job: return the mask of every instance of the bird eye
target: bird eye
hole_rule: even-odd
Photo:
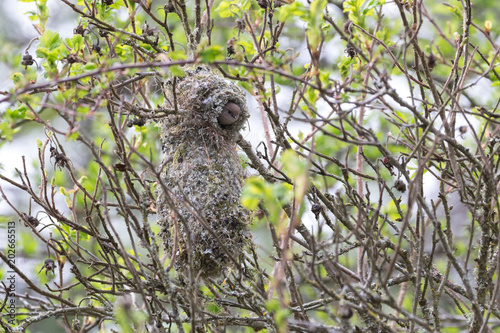
[[[236,104],[232,102],[228,102],[224,107],[221,113],[218,117],[217,119],[219,124],[225,126],[230,125],[236,122],[238,119],[241,112],[241,108]]]

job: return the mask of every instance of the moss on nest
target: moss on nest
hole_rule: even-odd
[[[187,76],[176,81],[176,96],[178,113],[165,117],[159,123],[166,165],[161,175],[162,180],[171,192],[177,210],[187,221],[185,226],[167,203],[166,194],[159,190],[157,199],[158,221],[162,228],[161,235],[167,252],[171,255],[174,248],[174,223],[178,229],[177,249],[175,265],[177,269],[186,268],[188,264],[187,241],[188,227],[191,235],[193,261],[195,272],[205,276],[215,276],[232,265],[229,254],[238,262],[248,241],[248,214],[240,204],[240,195],[244,173],[237,153],[236,136],[249,117],[244,94],[235,84],[226,81],[220,76],[203,67],[186,70]],[[230,116],[231,125],[220,125],[221,114],[227,111],[227,103],[233,103],[231,111],[239,106],[239,113]],[[173,108],[174,92],[170,91],[168,107]],[[210,227],[214,234],[210,233],[200,220],[200,216]]]

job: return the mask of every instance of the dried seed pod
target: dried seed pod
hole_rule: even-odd
[[[341,305],[338,309],[337,311],[337,315],[342,319],[346,320],[351,318],[353,316],[353,312],[351,308],[349,306],[345,305]]]
[[[318,203],[314,203],[311,208],[311,212],[313,212],[315,216],[316,219],[318,219],[320,214],[322,210],[321,204],[320,206]]]
[[[78,319],[79,318],[75,318],[74,320],[73,318],[73,323],[71,323],[71,328],[72,326],[73,330],[78,332],[78,331],[82,329],[82,325]]]
[[[344,22],[343,26],[343,30],[345,34],[350,35],[351,35],[352,31],[352,25],[351,27],[352,21],[349,19],[348,19]]]
[[[227,82],[220,76],[203,67],[186,70],[187,75],[183,78],[179,78],[176,85],[176,96],[178,113],[169,115],[159,122],[160,130],[165,156],[165,167],[161,174],[161,180],[168,190],[166,194],[159,185],[157,201],[158,222],[162,228],[161,234],[167,251],[171,256],[175,250],[175,267],[186,269],[188,262],[187,244],[189,235],[192,256],[195,270],[205,276],[216,276],[234,263],[230,256],[237,262],[249,241],[248,234],[248,213],[240,204],[240,194],[244,174],[237,152],[236,140],[239,131],[244,125],[248,117],[244,93],[235,85]],[[173,96],[167,96],[169,101],[174,101]]]
[[[105,30],[101,29],[99,29],[98,32],[99,36],[105,38],[105,37],[109,36],[109,32]]]
[[[44,261],[44,264],[40,270],[39,273],[44,269],[46,270],[46,272],[45,270],[46,276],[48,272],[52,272],[55,273],[55,268],[56,268],[54,260],[49,258]]]
[[[244,30],[246,26],[245,21],[241,19],[236,19],[236,27],[238,30],[238,32],[240,32]]]
[[[73,31],[73,32],[76,36],[77,34],[83,36],[85,35],[85,32],[86,30],[81,24],[77,26]]]
[[[432,71],[434,68],[436,64],[436,58],[431,52],[427,58],[427,65],[430,71]]]
[[[40,223],[37,218],[34,217],[30,215],[31,216],[27,216],[27,219],[28,223],[34,227],[37,227]]]
[[[81,324],[78,318],[75,318],[72,323],[72,329],[75,331],[80,331],[81,329]]]
[[[465,135],[466,134],[468,130],[468,126],[464,125],[463,125],[458,128],[461,138],[462,137],[463,139],[463,135]]]
[[[31,57],[33,56],[26,52],[27,53],[23,54],[21,64],[25,66],[25,69],[27,69],[27,66],[30,66],[37,62]],[[38,67],[38,64],[37,65]]]
[[[81,60],[79,59],[77,54],[70,54],[65,58],[69,65],[70,64],[77,63],[77,62],[81,62]]]
[[[118,171],[123,172],[127,170],[127,166],[123,163],[117,163],[112,166]]]
[[[394,184],[394,187],[400,192],[404,193],[406,190],[406,185],[402,180],[398,179],[397,179]]]
[[[349,57],[352,59],[357,56],[356,50],[350,45],[348,45],[346,49],[344,51],[348,56]]]
[[[27,66],[33,65],[34,61],[33,57],[30,54],[26,53],[22,56],[22,60],[21,64]]]
[[[146,119],[138,117],[133,118],[135,119],[129,119],[127,122],[127,126],[130,127],[134,126],[135,125],[141,127],[145,125],[146,123]]]
[[[164,10],[167,15],[167,13],[171,13],[175,12],[175,8],[173,3],[171,2],[168,3],[168,4],[164,6]]]
[[[268,1],[266,0],[257,0],[257,3],[261,8],[266,9],[268,6]]]
[[[30,225],[36,228],[40,223],[37,218],[32,216],[25,213],[22,213],[21,216],[22,220],[26,223],[23,224],[27,227]]]
[[[388,157],[384,157],[382,160],[383,165],[387,168],[392,176],[396,175],[395,174],[393,170],[394,167],[391,162],[389,158]]]
[[[96,52],[98,55],[102,56],[101,47],[99,44],[93,44],[92,49],[92,51]]]
[[[234,37],[227,42],[227,56],[230,57],[235,54],[235,49],[234,45],[236,41],[236,38]]]
[[[56,153],[54,156],[54,168],[57,167],[59,167],[60,171],[62,168],[69,167],[69,163],[70,161],[68,157],[61,153]]]

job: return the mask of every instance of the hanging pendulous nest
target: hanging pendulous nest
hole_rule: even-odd
[[[182,271],[188,267],[190,251],[194,270],[204,276],[213,276],[238,263],[248,242],[248,214],[240,203],[240,195],[244,173],[237,152],[236,138],[249,116],[244,94],[235,84],[228,82],[222,77],[203,67],[186,70],[186,77],[178,78],[174,89],[172,84],[168,85],[167,106],[173,109],[174,99],[177,103],[177,112],[166,117],[159,122],[162,143],[165,156],[165,166],[161,173],[161,179],[167,191],[159,186],[157,203],[158,221],[162,228],[161,235],[166,251],[175,259],[175,267]],[[189,252],[188,238],[192,247]]]

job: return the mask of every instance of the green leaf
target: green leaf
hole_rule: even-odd
[[[214,303],[212,302],[210,303],[208,303],[207,308],[208,312],[212,313],[213,314],[219,314],[221,312],[221,308]]]
[[[47,48],[42,47],[38,47],[36,51],[36,54],[38,58],[46,58],[48,57],[50,52],[49,51]]]
[[[132,328],[133,323],[131,319],[130,307],[122,304],[120,304],[117,308],[115,314],[115,320],[116,318],[118,324],[120,325],[122,332],[127,333],[133,333],[136,331]]]
[[[350,74],[350,66],[353,60],[347,56],[346,56],[341,59],[341,60],[337,65],[340,71],[341,77],[343,79],[347,78]]]
[[[78,51],[83,47],[84,43],[84,41],[83,36],[79,35],[80,34],[76,34],[70,39],[71,43],[67,43],[73,48],[74,51]]]
[[[16,84],[20,83],[22,79],[25,76],[22,73],[16,72],[12,74],[11,79],[12,80],[14,84]]]
[[[68,193],[64,187],[60,187],[60,193],[64,195],[66,204],[69,209],[72,209],[73,205],[73,201],[69,192]],[[72,192],[73,192],[73,190],[69,191]]]
[[[219,45],[213,45],[204,49],[198,53],[198,54],[202,63],[211,63],[214,61],[219,60],[223,60],[224,58],[224,49]]]
[[[12,109],[8,108],[5,113],[4,115],[4,119],[12,120],[12,122],[16,121],[17,120],[25,119],[26,114],[28,110],[27,106],[23,104],[22,104],[17,107],[18,108]]]
[[[31,233],[25,232],[21,232],[20,236],[20,242],[23,252],[26,256],[31,256],[35,254],[37,249],[37,242],[33,241],[33,236]]]
[[[237,14],[240,14],[244,12],[246,13],[250,8],[251,4],[248,0],[238,1],[240,0],[234,0],[230,1],[222,1],[219,6],[216,10],[216,12],[218,12],[220,17],[225,18],[237,16]]]
[[[14,131],[7,122],[3,122],[1,123],[0,124],[0,137],[1,137],[10,142],[13,139]]]
[[[406,122],[406,118],[404,114],[401,112],[397,110],[394,110],[395,114],[405,122]]]
[[[170,66],[169,69],[172,74],[177,77],[183,77],[187,74],[185,72],[180,66],[176,65],[174,66]]]
[[[246,180],[244,189],[243,189],[241,198],[241,202],[244,207],[250,210],[258,209],[258,205],[261,199],[262,198],[267,196],[266,193],[267,189],[266,185],[264,181],[261,177],[257,177],[253,176],[255,177],[250,177]]]
[[[115,9],[119,9],[121,7],[125,7],[125,6],[122,0],[120,0],[113,3],[113,4],[108,6],[108,8]]]
[[[94,70],[98,68],[97,64],[92,62],[87,63],[84,67],[84,70],[91,71],[89,70]]]
[[[88,178],[88,177],[84,175],[80,177],[77,182],[80,184],[83,184]]]
[[[40,37],[39,38],[40,44],[39,42],[38,47],[44,47],[50,49],[48,50],[53,50],[60,46],[62,42],[58,33],[50,30],[46,30],[44,34]]]
[[[279,310],[280,308],[280,304],[278,299],[274,299],[274,298],[266,302],[265,306],[267,311],[271,313],[273,313]]]
[[[308,13],[307,9],[299,2],[295,1],[290,4],[285,5],[279,8],[278,11],[278,17],[279,21],[284,22],[287,18],[291,16],[298,17],[302,17],[307,15]]]
[[[182,50],[176,50],[168,53],[167,55],[172,61],[183,60],[187,59],[187,57],[184,51]]]
[[[311,26],[315,25],[319,25],[319,23],[323,15],[323,11],[327,3],[327,0],[315,0],[311,3],[310,8],[310,16],[309,23]]]
[[[356,24],[360,25],[364,25],[365,17],[374,15],[374,8],[384,4],[386,0],[372,0],[368,1],[362,0],[347,0],[343,3],[344,11],[345,12],[349,13],[348,16],[351,21]]]
[[[230,1],[222,1],[219,6],[216,10],[216,12],[218,12],[220,17],[225,18],[226,18],[230,17],[234,15],[229,9],[231,5],[234,2]]]
[[[254,176],[246,179],[240,200],[243,206],[251,210],[257,209],[261,203],[263,209],[268,213],[268,219],[271,224],[278,225],[281,221],[281,216],[282,206],[290,202],[293,195],[290,185],[279,183],[270,183],[258,176]]]
[[[72,134],[68,136],[68,141],[77,141],[75,140],[79,137],[79,133],[77,132],[76,132],[72,133]]]
[[[305,175],[307,170],[307,163],[301,158],[298,155],[293,149],[289,149],[282,153],[283,170],[290,178],[294,180]]]

